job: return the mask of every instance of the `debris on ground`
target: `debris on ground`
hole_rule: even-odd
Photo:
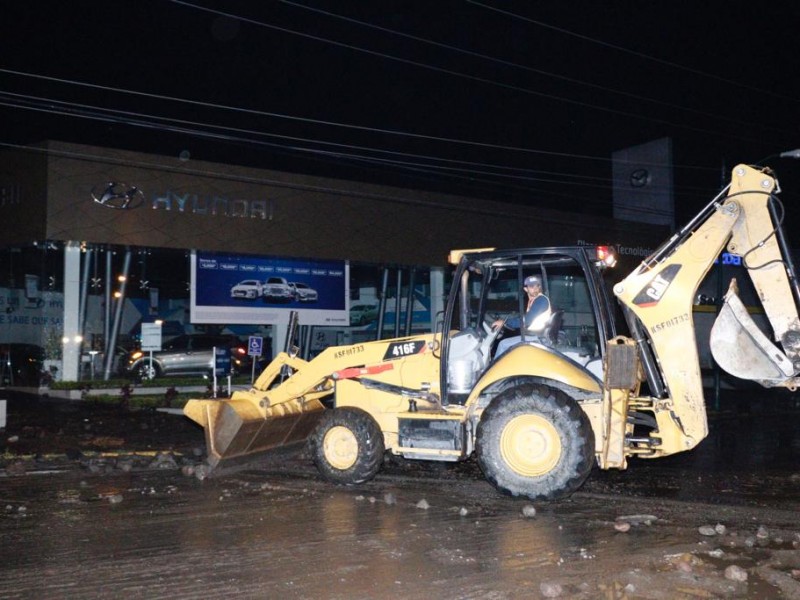
[[[730,565],[725,569],[724,574],[725,578],[734,581],[743,582],[747,581],[748,577],[747,571],[741,567],[737,565]]]
[[[155,539],[162,546],[142,574],[171,569],[158,556],[225,556],[215,541],[235,542],[241,534],[256,541],[253,576],[268,596],[289,597],[379,597],[378,589],[357,588],[370,582],[356,575],[365,568],[392,573],[389,585],[402,586],[399,597],[489,597],[598,598],[668,600],[675,598],[755,599],[776,597],[800,599],[800,526],[796,526],[797,497],[780,472],[719,473],[703,470],[701,487],[690,470],[640,465],[638,471],[601,473],[570,499],[534,506],[529,500],[499,496],[481,477],[477,466],[468,462],[441,467],[393,458],[379,479],[357,486],[333,486],[320,479],[304,450],[289,452],[242,476],[209,478],[201,429],[177,416],[72,407],[55,409],[25,424],[17,422],[0,440],[0,485],[4,486],[0,508],[0,533],[30,562],[68,526],[71,536],[84,544],[119,542],[125,550],[103,556],[109,563],[89,573],[90,584],[73,576],[76,566],[57,552],[40,577],[52,586],[97,586],[100,577],[135,551],[146,561]],[[283,560],[275,542],[316,557],[335,547],[337,579],[317,583],[312,571],[292,571],[295,560]],[[240,562],[223,560],[213,564],[229,582],[238,581]],[[12,573],[16,586],[26,586],[30,578],[20,570]],[[297,523],[307,523],[308,542],[297,538]],[[99,531],[92,510],[110,516]],[[176,563],[175,578],[197,566]],[[161,536],[165,527],[179,535]],[[425,573],[425,581],[409,588]]]

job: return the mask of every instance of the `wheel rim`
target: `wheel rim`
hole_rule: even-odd
[[[561,441],[558,431],[550,421],[539,415],[528,414],[515,417],[507,424],[502,433],[500,443],[500,448],[502,456],[511,469],[520,475],[529,477],[540,476],[550,472],[557,464],[561,456],[562,450]]]
[[[330,465],[335,468],[341,470],[346,470],[354,465],[358,456],[358,443],[356,438],[351,430],[343,426],[334,426],[325,435],[323,441],[323,451],[326,458]]]

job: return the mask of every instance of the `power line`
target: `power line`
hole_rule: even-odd
[[[0,105],[62,115],[113,122],[233,142],[241,142],[287,149],[282,145],[238,136],[231,133],[273,137],[299,142],[331,146],[353,150],[365,150],[379,154],[432,161],[430,164],[381,158],[296,146],[289,147],[291,151],[379,165],[390,165],[404,169],[437,174],[478,183],[497,185],[504,179],[522,182],[534,182],[608,189],[610,180],[606,177],[597,177],[552,171],[522,169],[469,161],[459,161],[432,156],[390,151],[360,146],[333,143],[314,139],[293,137],[179,119],[170,118],[114,109],[102,109],[85,104],[71,103],[7,92],[0,92]],[[17,104],[2,101],[3,95],[40,103]],[[219,133],[211,133],[198,129],[187,128],[188,126],[223,130]],[[603,199],[588,202],[602,206],[607,205]],[[537,190],[514,186],[531,194]],[[479,179],[477,175],[492,176],[493,180]],[[469,173],[468,177],[456,176],[456,172]],[[547,195],[570,196],[551,191]],[[496,171],[477,170],[490,167]],[[180,127],[163,123],[178,123]],[[585,205],[588,199],[581,197]],[[64,107],[56,109],[53,105]]]
[[[50,98],[0,91],[0,98],[7,97],[35,102],[39,104],[18,104],[8,103],[4,105],[22,108],[38,109],[42,112],[51,112],[55,114],[72,114],[67,108],[93,112],[84,112],[85,115],[96,115],[114,114],[124,118],[139,117],[160,121],[210,128],[232,132],[281,139],[293,142],[303,142],[398,156],[415,158],[462,165],[492,168],[505,171],[515,171],[521,173],[537,173],[587,179],[599,180],[604,178],[566,173],[520,168],[482,162],[450,159],[416,153],[401,152],[366,146],[325,141],[320,139],[286,135],[201,122],[130,111],[93,106],[84,103],[68,102]],[[52,105],[58,105],[65,108],[56,112]],[[125,119],[120,117],[119,122],[126,123]],[[254,141],[248,139],[238,138],[242,141]]]
[[[153,99],[187,104],[207,108],[220,109],[244,114],[275,118],[293,121],[396,136],[423,140],[458,144],[485,149],[490,149],[596,161],[611,162],[611,158],[571,153],[532,149],[515,146],[502,145],[418,134],[393,130],[339,123],[331,121],[307,118],[266,111],[236,107],[214,103],[114,87],[101,85],[8,69],[0,68],[0,72],[14,75],[110,92],[114,92]]]
[[[760,142],[760,138],[752,138],[739,136],[726,132],[715,131],[693,126],[683,123],[677,123],[666,120],[601,106],[565,97],[532,90],[436,66],[356,46],[266,23],[246,17],[202,6],[183,0],[168,0],[174,3],[189,8],[244,22],[266,28],[371,55],[437,72],[534,96],[565,103],[584,108],[588,108],[615,115],[629,117],[696,132],[728,137],[739,140],[753,142]]]
[[[582,86],[615,94],[636,100],[648,102],[670,108],[688,112],[704,117],[724,121],[738,125],[744,125],[743,121],[718,114],[660,100],[616,89],[552,72],[536,68],[443,43],[341,15],[288,0],[277,0],[284,4],[379,31],[448,50],[471,57],[522,70],[539,75]],[[772,126],[760,125],[760,127],[783,133],[784,129]]]
[[[797,98],[790,97],[767,89],[753,86],[737,81],[722,77],[718,75],[659,58],[581,34],[508,11],[474,0],[466,0],[468,3],[544,28],[554,31],[634,56],[658,63],[673,68],[711,79],[730,85],[757,92],[762,95],[767,95],[793,102],[800,102]]]
[[[8,69],[0,68],[0,72],[13,75],[101,90],[160,100],[164,100],[215,109],[221,109],[253,115],[292,120],[307,123],[339,127],[374,133],[388,134],[432,141],[458,144],[486,149],[498,150],[595,161],[610,163],[612,158],[572,153],[541,150],[514,146],[492,144],[440,137],[339,123],[330,121],[306,118],[265,111],[256,110],[182,98],[107,86]],[[675,165],[681,168],[708,170],[708,168],[691,165]],[[290,136],[282,136],[262,133],[276,137],[283,137],[287,139],[304,139]],[[109,112],[116,109],[101,109]],[[332,142],[318,142],[337,145]],[[60,102],[56,100],[47,100],[53,102]],[[237,129],[228,127],[231,131]]]
[[[132,119],[123,119],[106,115],[82,113],[70,110],[18,105],[0,100],[0,106],[5,106],[99,121],[124,124],[141,127],[236,143],[243,143],[276,147],[285,151],[287,147],[277,144],[233,136],[220,133],[216,134],[182,127],[177,127]],[[427,169],[413,168],[410,163],[396,160],[362,157],[341,152],[322,151],[311,148],[291,147],[290,150],[312,156],[335,157],[341,162],[346,157],[352,165],[352,161],[384,166],[388,164],[418,173],[437,174],[441,184],[443,167],[435,165],[428,165]],[[501,190],[517,189],[533,195],[540,191],[529,186],[523,187],[517,185],[479,178],[474,175],[468,177],[446,173],[447,178],[467,181],[473,186],[480,184],[485,186],[490,185]],[[607,203],[603,199],[591,200],[581,196],[584,205],[593,204],[599,207],[605,207]],[[578,198],[561,192],[548,191],[544,192],[549,197],[556,196]],[[566,181],[543,180],[562,185],[573,185],[577,183]],[[600,188],[604,186],[594,186]]]

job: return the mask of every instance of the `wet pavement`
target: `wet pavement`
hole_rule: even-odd
[[[10,410],[0,477],[0,598],[220,598],[233,596],[259,598],[800,598],[800,409],[782,397],[779,402],[750,404],[746,415],[733,402],[711,417],[711,436],[691,453],[654,461],[634,460],[627,472],[594,472],[585,486],[566,501],[535,504],[502,496],[483,480],[473,461],[456,465],[389,460],[376,480],[358,487],[336,487],[320,480],[301,448],[270,455],[252,467],[220,478],[202,479],[195,476],[196,449],[204,443],[202,430],[174,415],[28,406],[25,411]],[[36,410],[44,408],[56,428]],[[18,428],[12,422],[33,418]]]

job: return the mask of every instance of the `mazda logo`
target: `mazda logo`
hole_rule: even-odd
[[[139,188],[123,183],[118,183],[110,182],[101,193],[97,193],[94,188],[91,193],[94,202],[107,208],[118,209],[133,209],[142,205],[144,201],[144,194]]]

